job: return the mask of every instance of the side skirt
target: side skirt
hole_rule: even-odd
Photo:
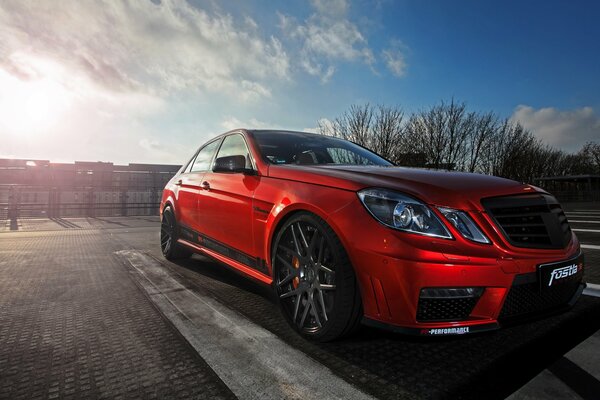
[[[254,258],[247,254],[191,229],[186,226],[180,226],[179,231],[179,242],[194,250],[205,254],[240,271],[249,276],[270,285],[272,281],[265,261],[259,258]]]

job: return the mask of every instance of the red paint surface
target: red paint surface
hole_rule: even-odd
[[[264,274],[199,245],[187,244],[264,283],[272,283],[270,246],[279,223],[293,212],[303,210],[309,211],[321,217],[335,230],[349,255],[358,280],[366,317],[392,325],[416,328],[429,328],[476,325],[495,322],[516,273],[536,272],[536,265],[567,259],[578,253],[579,243],[575,235],[565,249],[555,250],[518,248],[510,245],[483,209],[480,200],[487,197],[530,193],[540,189],[506,179],[486,175],[403,168],[384,168],[380,167],[273,165],[261,159],[251,134],[242,130],[256,165],[257,175],[210,172],[175,176],[163,192],[161,211],[167,203],[173,205],[178,221],[251,256],[266,261],[269,274]],[[447,240],[396,231],[381,224],[370,215],[359,200],[356,191],[370,187],[387,188],[408,194],[432,206],[442,206],[467,211],[493,245],[480,244],[464,239],[451,224],[445,223],[455,239]],[[424,323],[416,322],[416,310],[421,287],[486,287],[485,292],[467,321]],[[199,184],[206,181],[211,185],[209,190],[200,189]],[[184,185],[175,185],[180,178]]]

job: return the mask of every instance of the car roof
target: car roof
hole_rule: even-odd
[[[330,137],[330,136],[319,134],[309,132],[293,131],[288,130],[270,129],[246,129],[247,132],[261,134],[261,133],[276,134],[295,136],[319,137]]]

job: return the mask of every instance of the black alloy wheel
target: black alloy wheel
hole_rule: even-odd
[[[283,225],[276,238],[273,249],[274,283],[276,294],[283,312],[292,327],[306,337],[320,341],[329,341],[348,334],[357,327],[362,316],[362,307],[353,269],[342,245],[332,228],[321,219],[313,214],[303,212],[295,215]]]
[[[163,256],[167,259],[171,260],[190,257],[192,253],[177,242],[178,236],[178,230],[175,216],[170,206],[167,206],[163,211],[161,223],[160,245]]]

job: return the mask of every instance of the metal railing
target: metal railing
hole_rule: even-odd
[[[136,187],[132,188],[112,187],[56,187],[36,185],[0,185],[0,220],[23,218],[47,218],[80,217],[138,216],[145,215],[158,215],[162,188]]]
[[[581,190],[555,190],[549,189],[548,191],[558,199],[561,203],[580,202],[600,202],[600,190],[589,190],[585,191]]]

